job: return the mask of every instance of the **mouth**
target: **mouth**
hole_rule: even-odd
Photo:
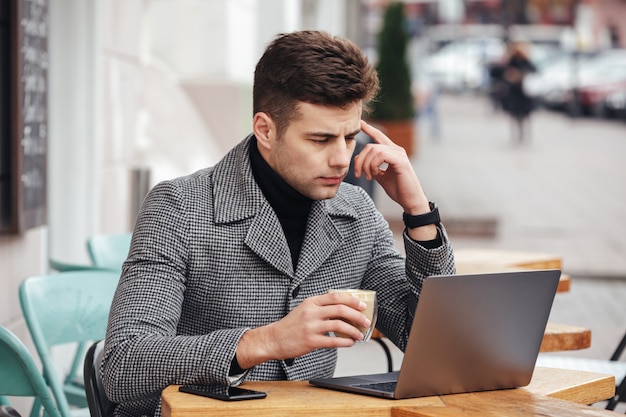
[[[336,185],[340,184],[345,176],[346,175],[341,175],[339,176],[328,176],[320,177],[321,181],[326,185]]]

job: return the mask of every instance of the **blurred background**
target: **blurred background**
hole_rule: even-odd
[[[437,202],[455,248],[482,248],[549,253],[563,258],[563,271],[572,276],[572,291],[555,300],[555,313],[562,322],[593,328],[593,348],[573,354],[608,357],[626,327],[626,279],[626,89],[626,2],[622,0],[407,0],[402,2],[408,43],[406,56],[415,108],[412,160],[429,198]],[[277,33],[303,29],[319,29],[354,40],[375,63],[380,55],[377,41],[388,2],[380,0],[10,0],[0,6],[2,58],[6,62],[12,7],[16,3],[42,23],[31,31],[48,42],[43,59],[47,116],[41,136],[45,145],[44,217],[32,225],[0,234],[0,262],[3,282],[0,294],[0,323],[27,339],[27,335],[16,295],[19,283],[24,277],[47,272],[49,259],[75,263],[89,262],[84,241],[93,234],[131,232],[137,210],[147,190],[160,180],[186,174],[215,163],[251,130],[251,90],[254,67],[264,48]],[[522,43],[536,70],[525,77],[522,90],[534,100],[523,141],[515,139],[513,121],[501,104],[492,69],[504,61],[510,42]],[[375,184],[364,184],[398,235],[401,213]],[[12,90],[7,74],[0,74],[3,97]],[[0,157],[7,167],[12,154],[7,146]],[[1,133],[7,137],[14,135],[4,118]],[[1,108],[8,112],[11,104],[3,99]],[[2,207],[9,205],[5,192]]]

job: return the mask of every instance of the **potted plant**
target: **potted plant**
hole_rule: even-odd
[[[410,70],[406,55],[409,38],[404,11],[404,4],[399,2],[392,2],[385,9],[383,24],[377,38],[378,61],[376,67],[380,81],[380,91],[376,99],[371,105],[370,121],[380,128],[397,144],[405,148],[406,152],[410,157],[414,152],[415,148],[414,144],[415,140],[414,118],[416,113],[412,91]]]

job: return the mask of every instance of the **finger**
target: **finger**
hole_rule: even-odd
[[[356,173],[358,167],[359,173],[365,176],[367,180],[372,180],[372,171],[370,166],[370,162],[372,158],[372,154],[376,152],[375,148],[373,144],[367,144],[355,159],[354,163],[355,173]]]
[[[362,148],[358,154],[354,156],[353,163],[354,161],[353,167],[354,173],[357,178],[360,178],[364,173],[364,166],[363,161],[367,159],[368,154],[371,152],[374,145],[372,143],[368,143]],[[372,178],[367,178],[370,179]]]
[[[346,338],[355,341],[360,341],[364,339],[363,334],[360,329],[350,323],[340,320],[330,320],[326,322],[327,324],[327,333],[332,332],[334,337],[341,338]]]
[[[388,164],[385,158],[385,154],[380,148],[373,145],[369,145],[368,144],[369,148],[360,161],[361,163],[361,168],[365,174],[367,179],[370,180],[379,176],[388,168]]]
[[[318,348],[340,348],[351,347],[355,345],[356,341],[355,339],[343,337],[332,337],[327,334],[323,334],[325,335],[321,335],[315,339],[315,343]]]
[[[363,120],[361,120],[361,127],[362,131],[372,138],[376,143],[388,145],[395,143],[389,138],[380,130],[374,127]]]
[[[356,178],[360,178],[362,174],[362,161],[364,154],[365,156],[366,149],[364,148],[358,153],[360,154],[355,155],[353,159],[353,171]]]
[[[349,323],[354,326],[364,327],[365,328],[371,326],[371,321],[360,311],[342,304],[335,305],[330,305],[323,307],[319,318],[324,322],[337,320],[341,320]]]
[[[318,298],[317,304],[321,306],[335,306],[342,305],[347,306],[354,310],[361,311],[365,310],[367,307],[366,303],[360,300],[360,299],[349,294],[338,292],[332,292],[320,296],[315,298]]]

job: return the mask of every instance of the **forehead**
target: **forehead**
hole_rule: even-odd
[[[344,130],[354,131],[360,129],[360,121],[362,113],[362,101],[352,103],[345,107],[319,105],[302,102],[298,103],[298,110],[299,116],[292,121],[292,125],[296,125],[302,128],[307,129],[323,130],[330,132],[345,133]]]

